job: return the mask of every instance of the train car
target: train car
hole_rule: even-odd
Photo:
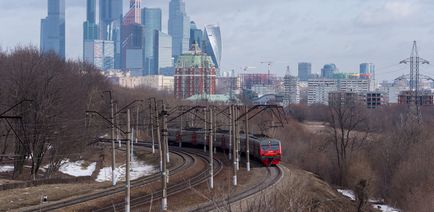
[[[263,136],[257,136],[249,135],[249,151],[252,156],[266,166],[275,165],[280,164],[282,152],[281,143],[279,140],[270,138]],[[204,130],[200,128],[195,128],[193,129],[188,129],[181,131],[177,129],[169,129],[169,142],[177,144],[181,143],[187,143],[193,145],[208,145],[205,138],[206,134]],[[228,150],[232,148],[230,139],[228,131],[220,130],[216,134],[215,142],[213,144],[214,146],[223,150]],[[240,151],[244,153],[246,152],[246,134],[242,133],[240,135]]]

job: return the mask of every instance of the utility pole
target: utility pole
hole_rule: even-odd
[[[119,128],[117,126],[116,131],[116,138],[118,142],[119,148],[121,148],[120,132]],[[120,122],[119,117],[119,115],[117,114],[115,116],[115,121],[116,123]],[[118,106],[119,105],[115,104],[115,109],[116,113],[118,113]]]
[[[181,121],[180,126],[180,134],[179,145],[180,149],[182,147],[183,131],[183,116],[180,117],[180,123]],[[183,108],[184,107],[180,106],[181,111],[181,115],[183,112]]]
[[[126,133],[127,138],[127,142],[126,161],[126,174],[125,178],[126,182],[126,189],[125,210],[126,212],[130,212],[130,142],[132,141],[130,137],[132,134],[130,133],[131,129],[130,118],[130,109],[128,109],[127,112],[127,135]]]
[[[233,136],[232,129],[232,105],[230,105],[229,108],[229,142],[228,155],[229,160],[233,159],[232,158],[232,151],[231,153],[232,145],[232,134]]]
[[[237,186],[237,166],[236,149],[236,134],[235,117],[235,109],[234,105],[231,105],[231,127],[233,128],[232,131],[232,135],[234,142],[232,146],[232,151],[233,157],[232,155],[233,165],[233,185],[236,186]]]
[[[160,163],[160,171],[163,171],[163,154],[161,138],[160,132],[160,128],[159,119],[158,115],[156,102],[154,102],[155,104],[154,112],[156,124],[157,130],[157,138],[159,151]]]
[[[246,104],[245,107],[245,124],[246,146],[246,156],[247,161],[246,163],[248,173],[250,170],[250,155],[249,132],[249,123],[248,112],[248,108]]]
[[[168,210],[167,197],[167,162],[166,157],[163,157],[162,176],[162,194],[161,209],[162,211],[166,211]],[[161,113],[163,130],[162,132],[163,138],[163,142],[164,144],[163,145],[167,144],[165,142],[168,136],[167,123],[167,112],[165,106],[165,104],[163,104],[163,109]],[[164,150],[167,148],[159,148]]]
[[[209,114],[210,118],[209,119],[211,124],[210,125],[210,130],[209,135],[210,133],[209,143],[210,167],[210,188],[212,189],[214,188],[214,184],[213,175],[214,175],[213,168],[214,168],[213,163],[214,162],[213,157],[214,150],[213,149],[213,115],[213,111],[211,107],[209,110]]]
[[[152,108],[152,103],[153,102],[149,101],[149,117],[151,128],[150,126],[151,131],[152,145],[152,153],[155,154],[155,145],[154,128],[154,119],[152,111],[153,111]]]
[[[112,128],[111,131],[112,149],[112,186],[114,186],[116,185],[115,172],[115,127],[114,110],[114,104],[111,92],[110,90],[110,99],[111,111],[111,115],[110,119],[112,123],[111,128]]]
[[[239,107],[237,106],[234,108],[236,109],[234,115],[235,113],[234,119],[235,125],[235,129],[236,153],[236,163],[237,171],[239,170],[240,156],[240,138],[239,129],[240,127],[238,122],[237,119],[239,115]]]
[[[138,143],[139,131],[139,111],[140,107],[141,106],[137,105],[136,118],[136,127],[135,134],[136,132],[135,137],[135,142]]]
[[[206,152],[207,138],[207,111],[208,107],[207,107],[203,109],[204,113],[204,145],[203,149],[204,147],[204,152]]]

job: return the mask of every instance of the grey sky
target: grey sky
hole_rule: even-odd
[[[244,66],[256,66],[251,72],[266,72],[266,66],[259,63],[261,61],[276,61],[272,69],[274,73],[283,74],[286,66],[290,65],[292,73],[296,72],[297,62],[307,61],[313,63],[313,72],[319,72],[324,63],[335,63],[342,72],[357,72],[359,63],[372,62],[377,65],[377,79],[391,79],[407,72],[408,68],[403,65],[397,65],[400,60],[409,56],[413,39],[418,41],[421,57],[434,62],[434,4],[433,0],[186,0],[188,15],[200,26],[217,23],[221,26],[223,41],[223,52],[222,67],[226,71]],[[46,0],[2,1],[0,3],[0,21],[2,28],[0,35],[0,46],[4,49],[10,49],[17,45],[39,45],[40,19],[47,15]],[[85,18],[85,0],[67,0],[67,57],[73,59],[82,58],[82,24]],[[162,7],[164,15],[164,31],[167,31],[168,0],[143,0],[143,7]],[[427,65],[422,68],[423,73],[434,76],[434,65]],[[127,6],[129,0],[124,0]]]

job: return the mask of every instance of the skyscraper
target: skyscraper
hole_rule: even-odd
[[[144,26],[144,61],[143,59],[144,65],[144,71],[145,75],[151,75],[156,73],[154,65],[155,65],[154,58],[154,49],[158,47],[154,45],[155,37],[155,31],[162,31],[162,13],[161,9],[157,8],[142,8],[142,23]],[[172,56],[170,54],[170,59]],[[172,49],[169,51],[172,52]]]
[[[171,0],[169,6],[169,12],[168,31],[170,36],[172,36],[172,53],[175,59],[184,52],[189,51],[190,31],[190,18],[186,15],[185,4],[184,0]]]
[[[321,77],[324,78],[333,78],[335,72],[336,73],[338,71],[337,66],[334,64],[326,64],[321,70]]]
[[[311,71],[311,67],[312,67],[311,63],[303,62],[302,63],[298,63],[298,77],[300,81],[308,81],[308,80],[310,77],[312,72]]]
[[[190,39],[189,46],[191,47],[194,43],[198,44],[200,48],[203,48],[203,31],[200,29],[198,29],[196,23],[193,21],[191,21],[190,24]]]
[[[360,65],[360,78],[363,79],[375,79],[375,65],[372,63],[363,63],[361,64]]]
[[[98,68],[105,71],[114,68],[114,43],[113,41],[101,40],[87,40],[85,41],[84,42],[84,53],[83,57],[84,61],[85,61],[94,65]]]
[[[114,41],[115,63],[114,67],[118,69],[122,67],[121,52],[121,28],[123,13],[123,4],[122,0],[99,0],[99,35],[100,33],[99,39],[104,40],[110,40]]]
[[[216,69],[219,69],[221,64],[222,50],[222,44],[220,28],[218,25],[206,25],[205,28],[204,37],[205,41],[204,48],[204,52],[208,54],[212,59],[214,64],[215,64]]]
[[[98,38],[98,28],[96,22],[96,0],[87,0],[87,8],[86,6],[87,12],[87,18],[85,22],[83,24],[83,55],[86,55],[86,50],[85,45],[86,41],[90,41],[97,40]]]
[[[154,45],[154,62],[155,64],[153,66],[154,68],[150,74],[151,75],[157,75],[162,74],[161,71],[165,69],[171,68],[173,67],[172,52],[172,38],[167,34],[157,30],[153,32],[155,33]]]
[[[44,19],[41,20],[40,50],[42,52],[48,52],[52,51],[61,57],[65,59],[65,0],[48,0],[48,16]]]

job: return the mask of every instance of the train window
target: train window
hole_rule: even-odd
[[[273,144],[265,144],[261,145],[262,150],[268,151],[272,151],[279,150],[279,144],[277,143]]]

